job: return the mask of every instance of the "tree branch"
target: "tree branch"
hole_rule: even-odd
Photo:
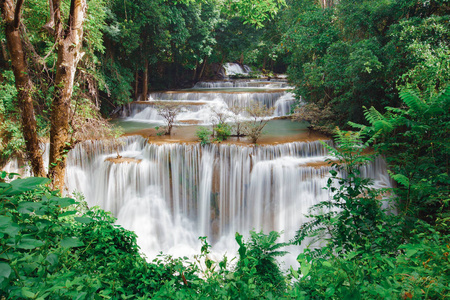
[[[21,11],[23,4],[24,1],[22,0],[18,0],[16,4],[14,15],[14,21],[13,25],[14,29],[18,30],[20,23]]]

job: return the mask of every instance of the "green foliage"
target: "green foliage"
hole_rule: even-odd
[[[239,251],[239,260],[237,266],[237,272],[245,272],[247,269],[255,267],[253,278],[255,284],[267,292],[271,292],[275,294],[280,294],[285,290],[286,286],[285,279],[280,269],[279,264],[275,258],[284,256],[288,252],[284,251],[280,251],[280,248],[285,247],[288,243],[276,243],[276,240],[280,237],[280,233],[273,231],[267,235],[261,232],[250,231],[250,239],[246,244],[242,240],[242,236],[236,233],[236,240],[240,246]]]
[[[14,102],[15,101],[17,92],[14,83],[14,79],[12,71],[7,70],[0,74],[0,83],[1,81],[0,90],[0,165],[2,165],[8,161],[13,155],[22,154],[22,150],[24,147],[24,141],[20,126],[19,117],[17,113],[17,108]]]
[[[384,227],[389,220],[381,209],[381,204],[378,198],[381,193],[372,188],[372,179],[360,177],[360,168],[373,159],[371,156],[362,154],[372,140],[363,143],[364,135],[362,131],[356,132],[348,132],[337,129],[335,139],[338,149],[324,144],[334,158],[329,161],[334,169],[330,171],[331,176],[328,180],[326,189],[331,192],[331,199],[322,202],[310,208],[318,214],[308,216],[313,219],[302,225],[295,238],[295,243],[300,243],[307,237],[315,237],[321,239],[328,239],[332,248],[339,253],[351,251],[357,246],[361,247],[369,244],[372,251],[387,251],[400,242],[401,234],[396,241],[389,241]],[[395,233],[401,233],[399,227],[392,225],[390,234]]]
[[[385,1],[357,1],[353,0],[335,1],[325,1],[331,4],[323,7],[315,0],[292,1],[284,15],[283,20],[287,29],[282,40],[284,50],[292,54],[289,70],[290,79],[295,84],[297,96],[321,109],[332,109],[332,118],[324,116],[323,120],[316,121],[315,126],[326,128],[330,120],[336,125],[343,127],[350,121],[365,123],[362,106],[373,107],[382,112],[385,106],[397,106],[400,102],[398,95],[398,87],[417,88],[423,92],[440,92],[449,82],[449,40],[447,6],[446,2],[410,1],[393,0]]]
[[[109,214],[97,208],[89,209],[83,213],[76,209],[81,205],[71,198],[61,198],[44,186],[50,180],[46,178],[15,179],[9,183],[0,183],[0,204],[1,208],[0,223],[1,246],[0,265],[0,289],[7,299],[25,298],[46,299],[75,298],[84,299],[102,297],[117,299],[124,297],[139,297],[150,298],[166,284],[170,285],[173,292],[182,287],[183,280],[179,274],[183,274],[186,281],[196,278],[193,274],[194,269],[185,270],[183,259],[173,259],[167,256],[148,263],[140,256],[135,234],[115,225],[115,219]]]
[[[448,132],[449,130],[450,88],[448,87],[437,95],[433,93],[428,97],[422,96],[417,91],[408,89],[402,90],[400,97],[406,107],[398,108],[387,107],[388,112],[383,115],[373,108],[368,109],[366,115],[372,126],[365,128],[368,133],[382,132],[383,134],[377,140],[376,149],[387,158],[390,168],[392,178],[399,183],[395,193],[400,199],[400,211],[405,216],[423,219],[433,224],[439,219],[444,220],[449,217],[448,210],[449,179],[448,172],[448,158],[450,153]]]
[[[221,142],[228,139],[230,137],[231,133],[231,126],[228,124],[224,123],[220,123],[215,126],[214,127],[215,137],[214,141]]]
[[[206,127],[199,127],[196,132],[196,134],[200,141],[201,145],[205,145],[210,143],[211,142],[210,138],[213,132]]]
[[[401,245],[393,252],[385,254],[378,252],[372,252],[363,246],[359,246],[347,253],[336,256],[331,248],[325,247],[320,250],[324,258],[316,258],[315,254],[308,250],[298,256],[298,260],[301,265],[300,271],[303,276],[294,285],[291,295],[299,299],[445,299],[450,296],[448,247],[450,240],[450,236],[442,236],[431,228],[429,228],[419,233],[415,233],[410,243]]]

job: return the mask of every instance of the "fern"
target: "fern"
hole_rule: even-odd
[[[422,113],[428,108],[427,104],[423,101],[415,91],[408,89],[403,90],[399,93],[400,97],[403,101],[413,112],[421,114]]]

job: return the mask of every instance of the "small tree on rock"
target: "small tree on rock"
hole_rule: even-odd
[[[165,134],[166,135],[170,135],[177,116],[180,112],[182,107],[178,103],[166,102],[158,101],[155,106],[157,110],[158,114],[164,118],[166,123]]]
[[[239,137],[244,136],[245,128],[245,123],[239,115],[245,110],[243,107],[236,105],[229,107],[229,110],[233,113],[232,117],[231,117],[234,123],[233,127],[235,131],[236,136]]]
[[[250,139],[252,143],[256,143],[256,142],[262,134],[262,131],[269,121],[268,117],[272,115],[276,107],[268,108],[266,106],[261,104],[257,102],[252,102],[246,111],[252,119],[252,121],[247,122],[247,125],[245,129],[245,133]]]

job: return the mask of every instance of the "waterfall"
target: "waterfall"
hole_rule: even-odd
[[[272,117],[287,116],[290,112],[291,106],[295,101],[293,92],[286,91],[275,89],[272,91],[256,92],[213,92],[213,90],[209,92],[187,91],[172,93],[174,92],[162,92],[150,94],[149,101],[144,101],[131,103],[128,111],[126,112],[127,120],[134,121],[156,123],[164,124],[164,119],[159,115],[155,106],[155,101],[167,102],[172,101],[176,101],[182,108],[181,112],[177,115],[177,121],[179,122],[195,120],[204,125],[209,125],[214,114],[213,111],[222,110],[228,111],[230,115],[232,114],[229,110],[230,107],[237,106],[244,109],[249,108],[252,102],[256,102],[269,108],[276,107]],[[241,117],[246,118],[245,111]]]
[[[246,88],[250,87],[257,88],[264,88],[268,89],[272,88],[276,89],[289,88],[289,89],[293,88],[288,85],[286,80],[280,80],[276,79],[269,81],[265,79],[239,79],[241,80],[225,81],[203,81],[195,83],[194,89],[208,89],[231,88]]]
[[[181,144],[177,143],[159,145],[150,143],[140,136],[124,137],[119,148],[123,160],[117,159],[115,146],[93,141],[79,144],[69,153],[67,172],[67,186],[70,191],[77,190],[82,192],[90,206],[97,205],[112,212],[118,219],[118,223],[138,234],[141,250],[152,258],[160,251],[172,254],[198,253],[199,244],[197,237],[206,235],[214,245],[213,249],[221,253],[235,250],[234,232],[247,233],[253,229],[267,232],[271,230],[285,231],[285,240],[289,240],[304,221],[309,207],[329,197],[328,191],[323,189],[327,182],[329,166],[312,166],[311,163],[323,162],[327,154],[325,147],[319,142],[298,142],[275,145],[259,146]],[[377,162],[365,167],[364,172],[381,183],[387,178],[386,169],[381,163]]]
[[[225,63],[223,66],[225,70],[226,75],[228,75],[247,74],[251,71],[250,67],[249,67],[245,65],[241,66],[240,64],[234,63]]]

